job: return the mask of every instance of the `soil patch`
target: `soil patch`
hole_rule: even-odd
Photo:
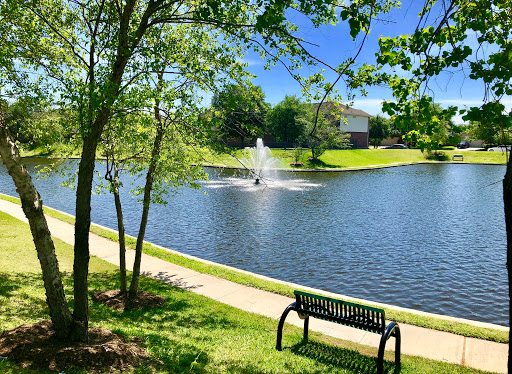
[[[107,329],[99,328],[89,328],[89,343],[63,343],[55,338],[51,321],[45,320],[31,325],[25,324],[14,329],[5,331],[0,334],[0,355],[20,364],[24,367],[39,370],[43,369],[60,372],[76,367],[82,368],[92,373],[99,372],[123,372],[135,367],[143,361],[148,360],[148,355],[144,349],[133,343],[126,343],[118,336]]]
[[[120,311],[125,309],[127,305],[127,295],[119,293],[119,290],[110,290],[106,291],[98,292],[92,296],[93,301],[102,303],[116,310]],[[146,291],[138,291],[137,297],[129,306],[129,310],[139,310],[143,308],[155,308],[159,307],[165,303],[165,299],[159,295],[155,295]]]

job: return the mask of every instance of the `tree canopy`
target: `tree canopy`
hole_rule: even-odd
[[[214,113],[213,115],[217,120],[219,124],[220,138],[226,140],[230,138],[239,138],[243,146],[244,138],[262,136],[265,130],[265,118],[268,107],[264,100],[265,96],[260,86],[256,86],[250,83],[243,84],[229,84],[221,90],[214,93],[211,104]]]
[[[369,129],[369,138],[373,143],[375,148],[379,146],[383,140],[387,138],[390,134],[390,129],[389,120],[381,115],[379,115],[370,118]]]
[[[391,115],[398,127],[403,127],[416,117],[414,131],[426,140],[431,139],[438,131],[440,118],[449,118],[458,112],[464,120],[475,121],[485,125],[492,124],[502,130],[510,128],[512,124],[512,111],[507,111],[503,101],[512,95],[512,56],[511,52],[512,28],[511,6],[509,1],[501,0],[485,0],[479,1],[454,0],[450,1],[428,1],[420,13],[416,29],[412,34],[380,38],[379,43],[380,49],[376,56],[376,64],[363,66],[353,77],[351,83],[353,87],[366,84],[387,84],[392,90],[394,99],[383,103],[383,111]],[[482,83],[482,101],[467,108],[450,107],[440,110],[436,110],[433,97],[429,95],[432,80],[444,72],[463,72],[468,79]],[[507,227],[507,264],[509,283],[510,310],[512,314],[512,162],[508,156],[507,169],[503,183],[506,229]],[[512,371],[512,352],[509,352],[508,372]],[[396,74],[397,69],[404,74]]]
[[[301,143],[304,139],[306,129],[304,121],[297,121],[298,118],[305,116],[308,109],[300,99],[295,96],[290,96],[286,95],[285,98],[269,111],[266,119],[269,132],[277,141],[284,142],[286,147],[287,144]]]

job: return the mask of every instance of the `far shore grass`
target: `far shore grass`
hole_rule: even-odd
[[[284,350],[280,352],[275,349],[276,320],[256,314],[249,313],[166,283],[141,276],[140,289],[165,297],[165,304],[158,308],[124,312],[118,312],[102,304],[92,302],[89,307],[90,326],[106,328],[121,336],[127,341],[139,344],[152,356],[151,360],[134,369],[128,373],[289,373],[303,374],[324,373],[339,373],[350,374],[375,372],[377,349],[311,332],[309,344],[301,344],[302,329],[286,324],[283,339]],[[35,323],[43,319],[49,319],[39,265],[28,225],[4,213],[0,212],[0,298],[0,331],[11,329],[23,324]],[[402,354],[400,368],[395,370],[393,352],[389,351],[385,355],[384,371],[405,374],[485,374],[483,371]],[[89,269],[89,294],[118,287],[118,269],[113,265],[92,256]],[[56,251],[63,276],[64,288],[71,308],[73,253],[73,247],[55,238]],[[33,374],[46,372],[16,364],[5,357],[0,357],[0,372],[8,374]],[[65,373],[88,373],[81,368],[68,368]]]
[[[212,275],[238,283],[286,296],[293,297],[294,288],[284,284],[267,280],[222,266],[199,261],[177,253],[171,252],[146,242],[143,248],[144,253],[181,266],[195,270],[199,272]],[[394,321],[470,337],[503,343],[508,343],[509,335],[507,331],[479,327],[469,324],[450,321],[442,319],[434,318],[388,308],[385,308],[386,318]],[[93,233],[117,242],[119,237],[116,231],[108,229],[92,224],[90,229]],[[45,207],[45,213],[72,225],[76,222],[74,217],[51,208]],[[135,249],[136,239],[128,235],[126,239],[128,249]],[[9,196],[0,193],[0,198],[20,205],[19,199]]]
[[[271,149],[273,156],[279,160],[275,168],[298,171],[311,171],[320,170],[339,171],[361,168],[373,168],[429,162],[451,162],[453,154],[461,154],[465,157],[463,161],[455,161],[455,163],[486,164],[506,165],[507,155],[501,152],[492,152],[481,150],[460,150],[450,147],[437,151],[445,154],[447,161],[427,160],[424,153],[417,149],[372,149],[327,150],[319,159],[319,163],[313,163],[307,160],[311,155],[310,149],[304,149],[298,161],[302,162],[305,166],[297,167],[289,165],[295,161],[294,149],[290,148],[286,149],[276,148]],[[217,155],[212,153],[204,162],[204,166],[211,166],[235,168],[244,168],[240,161],[247,156],[244,149],[233,150],[233,155],[225,154]],[[49,153],[41,148],[22,152],[23,157],[36,157],[50,158],[59,157],[58,153]],[[71,156],[79,159],[79,154],[75,152]]]
[[[500,152],[496,152],[465,150],[463,151],[449,148],[439,151],[446,155],[447,161],[427,160],[422,152],[418,149],[371,149],[328,150],[319,158],[320,162],[316,163],[311,163],[308,159],[311,155],[310,151],[306,149],[298,161],[305,163],[303,167],[294,167],[289,164],[295,161],[293,149],[271,149],[273,156],[281,161],[275,167],[299,171],[304,170],[348,170],[356,168],[375,168],[389,166],[411,164],[426,162],[451,162],[452,158],[454,154],[461,154],[465,157],[463,161],[455,161],[455,163],[490,164],[506,164],[507,158],[507,154]],[[212,156],[210,162],[204,165],[209,165],[225,167],[242,167],[240,160],[244,158],[246,153],[241,149],[234,152],[235,157],[226,154],[218,156]]]

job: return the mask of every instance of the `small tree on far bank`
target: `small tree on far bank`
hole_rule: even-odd
[[[476,140],[482,140],[486,144],[490,145],[511,144],[512,142],[512,131],[509,129],[501,127],[499,122],[488,121],[484,119],[485,120],[479,121],[470,121],[468,128],[468,132],[471,139]]]
[[[315,127],[316,109],[311,106],[309,111],[297,119],[298,122],[303,123],[306,130],[305,141],[307,145],[311,150],[312,156],[312,162],[318,162],[320,156],[324,154],[327,149],[346,149],[351,147],[350,135],[340,128],[332,124],[332,122],[327,119],[325,113],[321,111],[319,113],[317,122]]]
[[[384,117],[380,115],[370,118],[369,135],[370,140],[374,143],[374,149],[381,145],[382,140],[386,139],[390,134],[390,129],[389,120]]]

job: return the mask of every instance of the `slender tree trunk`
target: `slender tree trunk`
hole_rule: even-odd
[[[118,224],[119,242],[120,273],[120,291],[123,295],[127,293],[126,256],[125,230],[124,225],[124,221],[121,202],[119,191],[119,181],[118,170],[114,165],[115,170],[114,174],[115,184],[113,190]]]
[[[28,220],[41,267],[46,294],[47,302],[53,326],[57,337],[63,340],[69,338],[72,317],[66,301],[54,245],[43,211],[43,204],[27,170],[21,161],[17,147],[10,137],[5,121],[4,105],[0,100],[0,154],[4,163],[16,186],[21,200],[23,210]]]
[[[96,150],[104,125],[100,122],[97,126],[93,126],[90,133],[84,140],[81,160],[79,166],[76,199],[76,211],[73,273],[74,277],[74,300],[73,325],[72,338],[76,341],[88,341],[88,274],[90,254],[89,253],[89,237],[91,206],[91,194],[95,163]]]
[[[160,101],[158,98],[161,92],[163,83],[163,72],[159,72],[158,77],[157,97],[154,109],[154,113],[157,124],[157,132],[153,144],[150,163],[146,177],[146,182],[144,191],[142,216],[136,245],[136,251],[129,293],[128,304],[128,309],[137,296],[138,286],[140,272],[141,258],[143,245],[149,212],[151,196],[151,192],[153,187],[154,174],[156,169],[162,141],[165,132],[160,113]]]
[[[503,183],[503,194],[505,215],[507,239],[507,269],[508,275],[509,297],[509,321],[512,321],[512,159],[508,153],[507,168]],[[509,333],[509,345],[508,368],[508,372],[512,373],[512,351],[511,347],[512,341],[512,328]]]
[[[153,187],[154,173],[156,169],[158,156],[164,132],[162,128],[159,128],[153,144],[151,159],[146,178],[143,201],[143,208],[140,226],[136,246],[136,252],[133,269],[132,278],[129,291],[129,303],[134,301],[137,295],[139,277],[140,275],[140,270],[142,250],[147,224],[150,204],[151,192]]]

